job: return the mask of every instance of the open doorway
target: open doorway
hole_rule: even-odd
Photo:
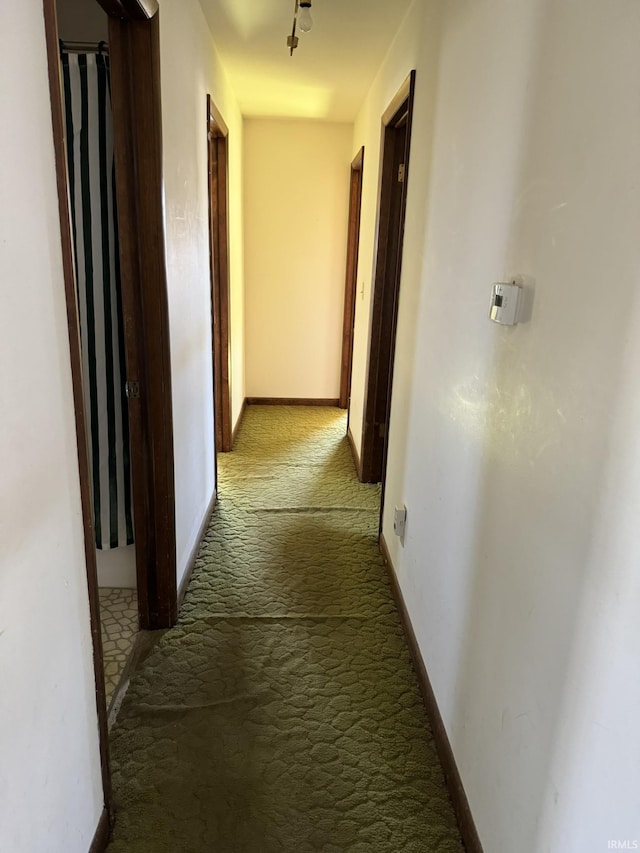
[[[98,833],[108,835],[108,815],[111,803],[104,645],[101,635],[99,565],[104,578],[118,579],[119,589],[133,589],[137,598],[137,613],[128,600],[112,601],[113,609],[131,620],[134,629],[170,628],[177,619],[173,445],[168,307],[164,244],[158,3],[151,0],[43,0],[66,298],[78,452],[105,809]],[[116,649],[121,638],[121,624],[112,630]],[[117,558],[97,554],[121,549]],[[57,3],[65,30],[59,32]]]
[[[350,400],[354,337],[354,329],[357,285],[357,273],[361,209],[364,156],[364,147],[362,146],[351,164],[347,242],[347,254],[342,349],[339,407],[349,409]]]
[[[60,46],[66,151],[82,368],[84,409],[87,422],[94,538],[96,549],[106,701],[108,708],[112,705],[137,634],[139,622],[132,492],[131,450],[126,375],[124,319],[122,300],[113,141],[113,122],[107,16],[97,3],[85,3],[80,10],[76,0],[56,0]]]
[[[380,192],[379,196],[377,248],[367,380],[365,399],[361,459],[361,481],[371,483],[384,481],[388,440],[402,255],[415,79],[413,70],[383,115]]]
[[[210,252],[213,364],[214,423],[216,452],[231,452],[233,441],[231,418],[231,369],[228,216],[228,128],[210,95],[207,95],[207,124],[208,170]]]

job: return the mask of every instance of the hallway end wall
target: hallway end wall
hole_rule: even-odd
[[[244,319],[242,221],[242,117],[216,51],[206,19],[197,0],[163,0],[160,11],[162,99],[167,260],[173,393],[178,585],[184,574],[215,484],[209,235],[206,95],[210,93],[229,128],[229,207],[232,374],[232,425],[238,420],[244,398]]]
[[[49,851],[53,853],[87,853],[103,808],[98,729],[70,359],[42,3],[0,3],[0,235],[0,634],[0,851]]]
[[[640,211],[640,114],[635,107],[640,69],[640,8],[635,0],[620,0],[613,11],[598,0],[460,0],[456,3],[416,0],[381,68],[356,123],[353,152],[365,144],[368,164],[377,163],[381,114],[412,67],[417,75],[383,529],[484,848],[492,853],[606,850],[612,841],[640,840],[639,658],[640,542],[637,534],[640,509],[640,300],[638,294]],[[358,299],[354,390],[365,384],[378,177],[365,165],[359,283],[365,280],[365,299]],[[513,328],[495,326],[487,317],[491,284],[517,276],[526,288],[525,322]],[[409,511],[403,544],[393,534],[393,508],[404,503]],[[360,442],[361,403],[353,399],[353,437]]]
[[[308,398],[336,399],[339,395],[344,298],[351,141],[354,128],[350,124],[304,120],[262,119],[245,119],[244,163],[245,167],[245,237],[247,397]]]

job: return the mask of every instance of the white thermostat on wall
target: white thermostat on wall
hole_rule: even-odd
[[[518,323],[518,311],[522,289],[520,285],[513,283],[495,283],[492,287],[492,292],[489,317],[492,321],[504,325],[514,325]]]

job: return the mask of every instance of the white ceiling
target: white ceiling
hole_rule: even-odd
[[[285,41],[291,30],[295,0],[200,0],[221,57],[244,115],[259,116],[320,118],[337,121],[352,121],[412,0],[312,0],[313,29],[308,33],[298,33],[301,42],[291,58]]]

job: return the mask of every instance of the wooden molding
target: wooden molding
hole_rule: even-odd
[[[414,665],[428,718],[430,722],[438,752],[454,807],[463,840],[468,853],[484,853],[447,733],[418,643],[413,628],[384,535],[380,534],[379,545],[388,573],[394,597],[401,619],[406,639]]]
[[[415,85],[415,70],[412,70],[407,76],[385,110],[382,116],[382,125],[388,126],[402,105],[411,95]]]
[[[109,17],[113,104],[114,110],[116,161],[120,158],[117,195],[121,213],[125,218],[119,229],[123,275],[139,276],[138,286],[129,277],[129,323],[127,347],[127,376],[143,381],[138,422],[138,447],[136,451],[132,427],[132,466],[138,452],[138,499],[134,496],[138,589],[141,612],[141,627],[169,627],[177,616],[172,420],[163,217],[159,37],[156,0],[99,0]],[[107,847],[112,811],[112,791],[109,761],[108,730],[94,532],[93,527],[86,416],[84,404],[73,243],[71,228],[63,101],[60,76],[59,39],[55,0],[43,0],[64,278],[69,338],[92,642],[104,807],[90,851],[100,853]],[[142,544],[142,567],[137,553]]]
[[[102,7],[107,16],[125,19],[129,19],[129,14],[125,9],[121,0],[97,0],[98,4]]]
[[[293,406],[315,406],[338,407],[339,402],[338,398],[292,398],[258,397],[248,397],[246,400],[247,405],[270,405]]]
[[[362,147],[352,162],[350,176],[349,204],[345,285],[340,390],[339,406],[346,409],[349,405],[351,385],[357,286],[357,276],[363,176],[364,147]]]
[[[415,71],[412,71],[392,100],[383,116],[379,191],[378,196],[378,220],[368,359],[361,447],[361,480],[368,483],[381,482],[384,493],[384,485],[391,403],[404,228],[409,167],[413,106],[415,90]],[[400,167],[405,172],[402,181],[398,176]]]
[[[109,842],[111,828],[109,814],[106,807],[102,812],[88,853],[105,853]]]
[[[183,577],[180,583],[178,595],[178,609],[180,608],[184,600],[202,542],[208,527],[217,502],[217,490],[214,490],[213,494],[206,509],[201,522],[196,539],[189,555]]]
[[[210,95],[208,95],[207,99],[208,121],[210,129],[216,136],[227,137],[229,133],[228,127],[221,113]]]
[[[70,208],[65,136],[64,113],[59,56],[59,38],[55,0],[44,0],[43,6],[45,27],[58,202],[65,293],[76,430],[76,437],[84,538],[84,547],[92,640],[96,706],[97,710],[102,781],[105,810],[102,821],[106,823],[108,837],[109,817],[112,812],[112,790],[109,761],[108,728],[100,615],[95,538],[93,523],[87,426],[83,392],[80,335],[77,302],[73,242],[69,212]]]
[[[248,403],[246,396],[243,401],[239,415],[235,426],[233,430],[232,439],[232,450],[235,445],[236,439],[242,424]]]
[[[133,646],[130,652],[109,705],[109,732],[115,722],[132,678],[142,662],[147,658],[149,654],[161,639],[168,629],[152,631],[139,631],[134,638]]]
[[[231,374],[229,248],[228,196],[228,128],[211,97],[207,94],[208,186],[209,213],[210,283],[211,294],[213,362],[213,389],[215,444],[217,452],[229,452],[232,448],[233,440],[231,422]]]
[[[158,0],[96,0],[108,16],[124,20],[147,20],[153,17],[159,10]]]
[[[165,260],[159,21],[157,15],[151,19],[123,20],[109,17],[111,81],[114,124],[114,145],[127,378],[139,382],[140,398],[129,398],[132,475],[140,626],[144,629],[170,628],[177,620],[176,549],[173,432],[167,279]]]
[[[361,464],[359,455],[357,450],[355,444],[354,438],[350,428],[347,428],[347,438],[351,451],[357,475],[360,480],[361,477]]]
[[[159,5],[158,0],[121,0],[125,9],[132,18],[145,19],[150,19],[155,16],[159,9]]]

